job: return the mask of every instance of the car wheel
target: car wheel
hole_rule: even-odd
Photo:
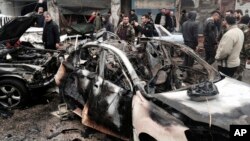
[[[23,104],[25,100],[25,98],[28,92],[26,87],[25,87],[24,83],[19,80],[15,79],[3,79],[5,80],[0,80],[0,105],[6,108],[15,108]]]

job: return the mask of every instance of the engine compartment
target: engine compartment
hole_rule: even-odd
[[[27,47],[22,47],[24,48],[19,47],[21,48],[6,49],[2,49],[0,53],[1,55],[0,63],[7,63],[24,64],[28,64],[41,66],[45,66],[47,62],[51,60],[54,54],[52,53],[54,52],[43,51],[45,50],[39,50]]]

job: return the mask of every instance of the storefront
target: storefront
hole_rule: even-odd
[[[176,11],[176,4],[175,6],[176,0],[133,0],[131,1],[132,5],[132,9],[135,9],[136,13],[139,17],[150,12],[152,13],[152,18],[155,19],[156,14],[160,12],[158,11],[163,8],[169,9],[175,11]]]

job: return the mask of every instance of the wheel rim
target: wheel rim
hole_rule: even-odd
[[[15,87],[11,85],[2,85],[4,86],[0,86],[0,104],[5,107],[10,108],[17,106],[21,101],[21,94],[19,90]]]

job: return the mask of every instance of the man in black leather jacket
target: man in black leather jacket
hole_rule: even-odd
[[[215,61],[216,47],[217,43],[218,43],[217,39],[218,35],[218,30],[215,24],[215,22],[219,20],[220,18],[220,13],[217,11],[213,11],[212,14],[212,16],[206,20],[203,35],[204,33],[204,40],[205,56],[205,60],[210,64],[211,64]]]
[[[135,26],[136,27],[139,29],[140,33],[146,36],[147,37],[153,37],[154,35],[155,30],[154,25],[151,21],[150,23],[150,17],[147,15],[143,15],[141,19],[142,19],[142,25],[140,26],[136,21]]]

